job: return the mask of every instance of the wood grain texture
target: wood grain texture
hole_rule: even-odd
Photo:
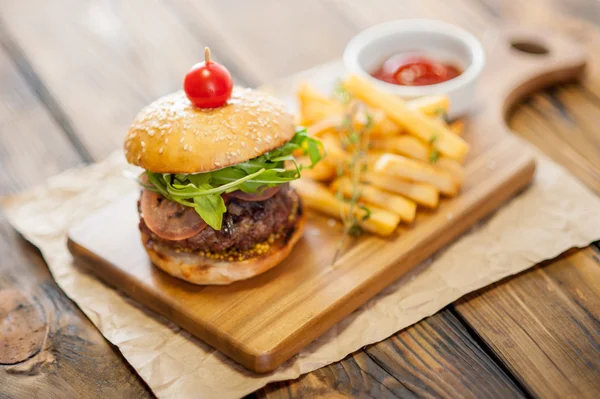
[[[563,97],[570,91],[576,90],[585,94],[585,88],[569,86],[556,89],[551,93],[536,94],[514,113],[511,119],[511,125],[517,133],[535,145],[555,161],[566,167],[591,189],[600,194],[600,136],[593,122],[600,110],[600,106],[580,95],[576,96],[571,95],[569,99]],[[587,107],[589,116],[585,117],[580,113],[579,108]]]
[[[208,37],[210,41],[227,53],[233,64],[242,66],[244,75],[249,83],[255,86],[276,80],[340,57],[346,44],[357,31],[355,27],[350,27],[335,12],[329,12],[329,1],[301,1],[291,4],[277,0],[262,0],[258,3],[233,0],[174,0],[169,3],[191,30],[197,33],[199,37]]]
[[[585,288],[589,286],[600,287],[600,278],[596,275],[600,267],[600,258],[592,247],[551,262],[546,262],[542,267],[508,280],[491,289],[472,294],[456,308],[463,319],[482,339],[532,394],[543,397],[597,397],[599,376],[598,335],[599,328],[597,312],[600,295],[597,290]],[[538,12],[525,13],[504,3],[485,1],[494,10],[495,18],[522,22],[529,15],[536,24],[550,26],[574,38],[587,47],[592,58],[588,77],[583,86],[575,85],[560,86],[546,92],[533,95],[514,113],[510,124],[513,130],[533,143],[552,158],[566,167],[594,191],[600,193],[599,143],[600,139],[596,121],[600,111],[596,85],[600,76],[597,69],[597,31],[547,7],[547,2],[537,0],[527,4]]]
[[[141,108],[157,98],[181,88],[184,75],[201,57],[205,44],[188,31],[173,12],[160,1],[99,2],[95,1],[61,0],[50,2],[38,1],[34,7],[19,0],[3,0],[0,20],[15,48],[24,54],[32,69],[44,83],[49,95],[65,118],[73,133],[95,159],[102,159],[110,152],[122,146],[123,138],[135,116]],[[213,49],[215,60],[220,60],[219,50]],[[236,81],[243,83],[233,70]]]
[[[101,397],[112,396],[149,397],[149,392],[145,385],[130,369],[119,353],[109,344],[73,303],[69,301],[53,281],[38,251],[17,235],[0,211],[0,398],[42,397]],[[80,162],[80,158],[50,114],[29,87],[20,72],[4,51],[0,49],[0,163],[0,193],[10,193],[38,183],[65,168]]]
[[[590,247],[537,267],[505,283],[497,283],[479,293],[468,296],[455,306],[459,314],[470,324],[521,382],[525,386],[538,397],[598,398],[600,394],[600,344],[598,334],[600,327],[600,272],[599,253]]]
[[[19,71],[17,66],[8,57],[6,53],[0,47],[0,117],[1,124],[0,133],[0,195],[8,194],[42,181],[46,178],[82,161],[60,128],[54,121],[51,115],[36,97]]]
[[[306,375],[293,382],[274,383],[256,393],[256,397],[277,398],[306,397],[353,397],[418,398],[428,397],[445,398],[515,398],[524,397],[524,394],[467,333],[462,325],[450,311],[442,310],[438,314],[404,330],[384,341],[367,347],[335,364]]]

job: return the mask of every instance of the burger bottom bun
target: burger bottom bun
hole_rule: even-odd
[[[156,242],[147,234],[142,231],[142,242],[153,264],[174,277],[199,285],[225,285],[240,280],[245,280],[265,272],[282,262],[289,254],[296,243],[302,235],[306,218],[304,213],[297,216],[292,233],[275,241],[265,254],[240,261],[232,261],[214,260],[194,253],[179,251]]]

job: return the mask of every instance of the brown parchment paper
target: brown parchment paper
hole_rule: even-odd
[[[137,189],[133,181],[124,176],[124,171],[129,169],[119,151],[100,163],[69,170],[48,180],[45,184],[3,201],[6,214],[12,225],[41,250],[57,283],[79,306],[110,342],[116,345],[157,396],[164,398],[199,397],[208,398],[231,398],[243,396],[273,381],[291,379],[341,359],[364,346],[384,339],[398,331],[436,312],[465,294],[522,271],[543,260],[553,258],[571,247],[583,247],[600,237],[600,199],[562,168],[537,152],[538,167],[532,186],[497,211],[435,257],[423,263],[406,276],[393,284],[323,335],[274,372],[260,375],[248,371],[163,318],[148,311],[74,266],[66,245],[66,235],[70,225],[112,201]],[[282,82],[283,95],[289,95],[288,82]]]

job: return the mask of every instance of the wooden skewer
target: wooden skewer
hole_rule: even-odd
[[[208,46],[206,46],[204,50],[205,60],[205,64],[207,65],[212,62],[210,56],[210,50]]]

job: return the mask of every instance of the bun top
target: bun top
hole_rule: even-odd
[[[295,135],[294,117],[286,111],[283,102],[266,93],[256,90],[234,87],[232,94],[226,105],[218,108],[204,109],[195,107],[188,99],[182,90],[161,98],[144,108],[137,116],[129,130],[124,145],[126,158],[128,162],[155,173],[180,173],[184,174],[208,172],[243,162],[261,155],[288,142]]]

